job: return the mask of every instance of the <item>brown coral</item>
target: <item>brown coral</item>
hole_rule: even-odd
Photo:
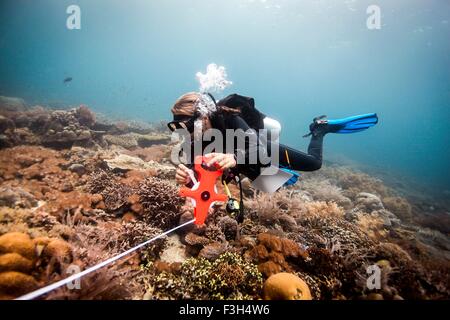
[[[80,124],[87,127],[92,127],[95,123],[95,114],[85,105],[80,105],[75,111],[76,116]]]
[[[408,222],[412,221],[412,210],[411,206],[407,200],[405,198],[401,197],[386,197],[382,199],[384,200],[383,201],[385,208],[393,213],[403,221]]]
[[[287,260],[295,260],[299,257],[302,261],[306,256],[306,252],[301,249],[299,245],[290,239],[282,238],[276,236],[268,233],[263,233],[258,235],[258,244],[244,254],[246,258],[258,264],[258,268],[267,278],[273,274],[283,271],[292,271],[293,265],[288,264]]]
[[[198,256],[201,257],[205,258],[209,260],[213,260],[217,259],[220,255],[226,251],[227,247],[227,245],[223,243],[218,242],[214,242],[214,243],[209,244],[202,248],[200,251]]]

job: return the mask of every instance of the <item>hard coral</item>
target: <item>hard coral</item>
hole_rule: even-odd
[[[123,233],[120,235],[119,240],[120,246],[124,249],[122,250],[127,250],[135,246],[153,238],[164,232],[161,229],[153,227],[141,221],[134,220],[123,224]],[[166,238],[160,238],[153,242],[149,245],[145,247],[145,251],[141,257],[143,260],[158,257],[164,248],[166,243]]]
[[[0,187],[0,206],[7,206],[12,208],[16,207],[27,208],[35,207],[37,205],[37,201],[33,195],[19,187]]]
[[[301,192],[310,194],[316,202],[317,201],[334,202],[346,209],[348,209],[353,205],[350,199],[343,195],[343,189],[331,183],[328,179],[320,179],[310,178],[308,179],[302,179],[301,184]]]
[[[149,161],[162,162],[163,159],[169,159],[171,150],[170,146],[166,145],[154,145],[150,147],[142,148],[138,147],[131,151],[127,151],[126,154],[133,156],[136,156],[140,158],[145,161]]]
[[[28,235],[23,233],[15,232],[11,232],[0,236],[0,253],[17,253],[26,258],[33,260],[35,256],[34,245],[32,241]]]
[[[312,298],[308,285],[301,279],[297,276],[293,274],[289,273],[277,273],[268,278],[264,284],[264,299],[269,300],[311,300]]]
[[[76,117],[81,125],[85,126],[90,128],[90,127],[94,126],[95,122],[95,114],[85,105],[80,105],[75,111],[75,113]]]
[[[383,202],[386,208],[387,209],[393,213],[403,221],[408,222],[412,221],[412,210],[411,206],[408,201],[404,198],[400,197],[385,197],[384,199],[383,197]]]
[[[213,262],[211,262],[203,258],[197,259],[191,258],[182,263],[181,267],[177,275],[164,272],[154,275],[150,272],[150,285],[154,286],[153,298],[167,298],[178,299],[182,298],[201,299],[252,299],[260,290],[262,286],[262,278],[255,265],[244,261],[239,255],[227,252],[223,254]],[[151,271],[151,265],[145,269]]]
[[[317,202],[311,202],[305,203],[302,209],[302,217],[323,217],[321,218],[329,217],[344,218],[344,210],[335,203],[331,202],[315,201]]]
[[[154,226],[165,230],[176,225],[178,223],[182,201],[178,194],[178,189],[172,184],[159,178],[151,177],[144,180],[141,184],[138,191],[143,209],[143,220],[148,223]]]
[[[216,259],[222,254],[226,251],[227,247],[226,243],[214,242],[212,243],[207,245],[201,249],[199,253],[199,257],[201,257],[205,258],[209,260],[214,260]]]
[[[248,260],[258,263],[258,269],[267,277],[282,271],[291,271],[295,266],[295,262],[292,266],[288,261],[297,261],[297,259],[303,260],[306,256],[306,252],[300,248],[300,246],[292,240],[278,237],[268,233],[263,233],[258,235],[258,244],[244,254]]]
[[[17,271],[25,273],[30,273],[33,267],[33,262],[30,260],[21,256],[20,254],[16,253],[8,253],[6,254],[0,255],[0,272],[9,271]]]
[[[12,271],[8,271],[0,273],[0,294],[13,296],[14,297],[30,292],[34,290],[38,287],[38,283],[33,277],[20,272]]]

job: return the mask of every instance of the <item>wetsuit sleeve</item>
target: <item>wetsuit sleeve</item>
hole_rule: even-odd
[[[239,172],[244,174],[252,180],[256,178],[260,173],[262,168],[270,165],[269,159],[266,146],[259,138],[257,131],[251,129],[244,119],[236,114],[228,117],[226,125],[227,128],[237,130],[243,130],[238,133],[235,130],[234,153],[238,163],[237,168]]]

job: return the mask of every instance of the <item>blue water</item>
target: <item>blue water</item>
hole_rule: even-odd
[[[97,111],[117,117],[157,120],[170,118],[169,108],[180,94],[199,88],[194,73],[202,71],[212,62],[225,66],[233,84],[223,95],[234,92],[255,97],[258,108],[283,124],[282,141],[303,150],[309,141],[301,138],[314,115],[326,114],[331,118],[376,111],[380,117],[380,125],[363,133],[351,135],[328,135],[325,144],[325,158],[339,157],[417,178],[424,183],[436,186],[442,191],[450,189],[449,151],[450,95],[450,2],[443,0],[347,1],[252,0],[154,0],[142,1],[84,0],[38,0],[34,1],[2,0],[0,4],[0,95],[18,96],[33,104],[56,105],[86,104]],[[66,25],[66,7],[75,3],[81,7],[81,30],[67,30]],[[366,26],[366,8],[371,4],[379,5],[382,13],[381,30],[369,30]],[[72,81],[64,85],[62,80],[72,76]]]

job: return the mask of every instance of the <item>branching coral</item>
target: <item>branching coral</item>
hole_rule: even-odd
[[[164,232],[162,230],[151,226],[141,221],[134,220],[123,224],[123,232],[120,236],[118,241],[122,250],[127,250],[152,238]],[[165,246],[166,242],[166,238],[160,238],[150,244],[143,249],[142,248],[141,260],[147,260],[156,258],[161,253]]]
[[[308,192],[316,201],[335,202],[340,206],[347,209],[351,207],[352,203],[350,199],[344,196],[342,193],[343,190],[339,187],[333,184],[327,179],[320,180],[312,179],[305,179],[301,181],[301,185],[300,189],[304,192]]]
[[[344,166],[323,166],[319,172],[308,173],[306,176],[311,178],[316,177],[316,179],[324,179],[332,181],[337,186],[343,189],[342,194],[352,200],[355,200],[358,193],[362,192],[366,192],[378,195],[382,198],[389,196],[390,190],[384,185],[382,181],[369,175]]]
[[[85,189],[89,192],[93,194],[101,194],[106,189],[112,187],[117,183],[117,179],[111,172],[103,170],[98,170],[93,172],[89,175],[87,183],[85,187]]]
[[[178,194],[178,189],[171,183],[161,179],[153,177],[144,180],[141,184],[138,192],[143,209],[143,215],[142,217],[144,221],[154,226],[165,230],[176,225],[179,222],[180,210],[182,204],[182,200]]]
[[[247,208],[254,211],[259,223],[265,226],[272,226],[280,223],[279,218],[282,214],[290,215],[295,217],[303,206],[303,201],[295,195],[295,190],[285,189],[271,195],[264,193],[256,194],[253,198],[248,200],[246,203]],[[295,228],[295,222],[294,225],[285,225],[286,228],[290,229]]]

